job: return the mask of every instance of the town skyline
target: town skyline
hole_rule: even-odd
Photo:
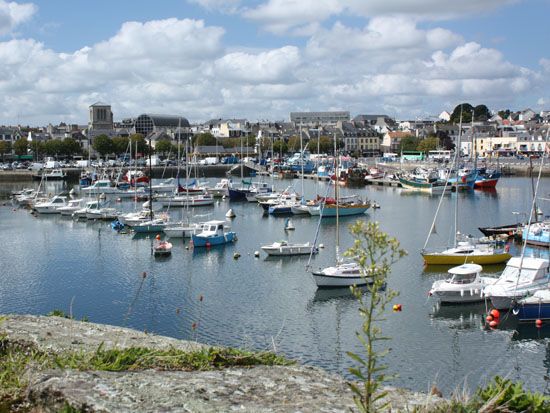
[[[95,2],[76,6],[70,1],[49,2],[42,0],[27,2],[0,0],[0,53],[3,62],[0,90],[4,98],[0,104],[0,125],[38,125],[66,123],[86,124],[88,106],[100,100],[109,103],[117,119],[131,118],[143,113],[178,114],[197,124],[212,118],[244,118],[250,120],[288,121],[290,112],[327,111],[348,111],[352,114],[386,114],[398,120],[435,117],[463,102],[486,105],[495,112],[502,109],[543,111],[550,107],[550,56],[543,40],[550,36],[544,17],[550,9],[548,0],[516,1],[435,1],[408,2],[397,0],[364,3],[352,0],[297,1],[287,0],[246,1],[184,0],[153,5],[142,1]]]

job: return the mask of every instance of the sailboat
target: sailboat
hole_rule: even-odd
[[[313,278],[318,288],[329,288],[348,287],[354,285],[360,286],[371,283],[370,279],[359,264],[354,261],[350,262],[343,262],[340,256],[339,249],[339,243],[340,239],[339,234],[339,209],[340,205],[339,198],[339,186],[335,184],[335,196],[336,200],[335,207],[336,227],[336,246],[335,248],[336,262],[334,266],[327,267],[312,271]],[[320,215],[319,226],[327,205],[323,203],[320,210]],[[336,155],[336,138],[334,145],[335,155],[335,162],[338,163]],[[338,165],[335,165],[335,171]]]
[[[426,265],[459,265],[469,263],[482,265],[491,264],[499,264],[508,261],[511,257],[506,247],[499,247],[494,244],[483,244],[477,243],[469,238],[464,238],[460,239],[460,234],[458,230],[459,194],[455,192],[455,204],[454,209],[455,213],[454,222],[454,237],[452,246],[441,251],[428,251],[426,248],[431,235],[435,232],[435,225],[438,213],[445,195],[445,190],[442,194],[427,238],[421,253]],[[460,142],[462,130],[462,115],[461,113],[459,128],[459,132],[457,148],[460,148]],[[459,150],[456,149],[454,163],[456,168],[458,163],[458,154]]]

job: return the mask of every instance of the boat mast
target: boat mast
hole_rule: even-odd
[[[339,234],[339,196],[338,189],[339,183],[338,185],[339,164],[337,154],[336,133],[334,133],[334,152],[335,178],[334,182],[335,188],[336,214],[336,261],[338,265],[340,263],[339,248],[340,239]],[[326,198],[325,201],[326,204]]]
[[[455,200],[454,235],[454,247],[456,248],[457,244],[458,226],[458,210],[459,188],[459,176],[458,172],[459,168],[460,152],[462,128],[462,104],[461,106],[459,126],[459,132],[457,142],[457,147],[456,149],[458,156],[454,157],[456,158],[455,166],[456,170],[456,180],[455,193],[456,197]]]
[[[304,194],[304,160],[305,162],[302,135],[302,125],[300,122],[300,140],[301,160],[301,195],[303,198]]]
[[[152,141],[152,132],[149,136],[149,155],[148,153],[149,159],[149,209],[151,220],[153,219],[153,207],[152,186]]]

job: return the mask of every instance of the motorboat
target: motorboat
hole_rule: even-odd
[[[329,288],[348,287],[354,285],[358,286],[365,285],[372,283],[372,279],[366,274],[364,272],[359,264],[355,262],[350,262],[348,263],[338,263],[334,266],[312,271],[313,277],[318,288]]]
[[[45,170],[41,173],[32,175],[34,176],[31,177],[36,180],[64,180],[66,177],[66,175],[62,169],[53,169],[49,170]]]
[[[149,233],[154,232],[158,233],[163,231],[165,227],[169,226],[169,215],[164,213],[155,218],[147,221],[141,222],[133,226],[132,225],[132,230],[137,233]]]
[[[461,303],[469,303],[483,301],[482,291],[485,286],[493,283],[497,279],[488,277],[481,277],[482,266],[475,264],[464,264],[454,267],[448,270],[451,278],[435,281],[432,286],[428,294],[437,299],[443,304],[448,303],[456,304]]]
[[[316,254],[319,249],[308,242],[304,243],[291,243],[283,240],[267,245],[260,246],[262,247],[260,248],[270,256],[284,256],[303,255]]]
[[[483,289],[483,295],[491,300],[494,307],[498,309],[508,309],[513,307],[514,302],[531,295],[536,291],[541,289],[548,288],[550,279],[549,267],[549,263],[548,259],[528,257],[513,257],[508,262],[505,269],[497,280]]]
[[[82,199],[72,199],[68,200],[67,205],[63,206],[57,208],[58,212],[63,216],[72,216],[74,212],[82,208]]]
[[[76,219],[86,218],[86,213],[90,210],[98,209],[104,206],[105,206],[105,202],[98,200],[91,200],[86,202],[84,207],[78,209],[73,212],[72,217]]]
[[[207,188],[207,192],[214,197],[228,197],[229,195],[229,189],[231,186],[231,180],[226,178],[219,180],[219,183],[218,181],[213,188]]]
[[[166,227],[163,230],[166,235],[170,238],[191,238],[193,234],[197,234],[202,231],[203,223],[191,223],[179,222]]]
[[[550,246],[550,221],[544,221],[542,222],[533,223],[529,226],[525,226],[522,231],[522,237],[526,244],[531,245],[547,247]]]
[[[58,195],[56,195],[48,201],[36,203],[33,208],[37,213],[44,214],[59,214],[58,208],[67,205],[67,197]]]
[[[236,233],[232,231],[226,231],[224,221],[213,220],[205,222],[200,233],[196,234],[192,234],[193,247],[206,247],[223,244],[236,241],[237,239]]]
[[[120,213],[116,208],[108,207],[103,207],[95,209],[89,209],[86,213],[86,218],[90,220],[113,220],[117,218]]]
[[[147,208],[137,212],[133,212],[122,214],[117,217],[118,220],[121,224],[129,226],[133,226],[143,222],[151,220],[151,211]]]
[[[338,213],[338,217],[364,214],[370,207],[370,202],[361,200],[358,196],[354,195],[355,196],[348,197],[344,203],[341,199],[339,205],[333,203],[329,203],[325,200],[317,205],[309,206],[308,209],[309,214],[313,216],[321,216],[321,212],[323,218],[330,217],[335,217]]]
[[[165,207],[189,207],[208,206],[213,205],[215,201],[212,195],[204,193],[192,194],[194,195],[188,194],[177,195],[166,197],[158,198],[158,202]]]

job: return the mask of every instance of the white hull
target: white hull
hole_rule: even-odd
[[[34,210],[35,209],[37,213],[42,214],[58,214],[60,213],[55,206],[35,206]]]
[[[288,244],[284,245],[280,243],[274,243],[274,244],[262,246],[261,249],[265,252],[270,256],[283,256],[304,255],[308,255],[312,253],[318,253],[317,248],[314,248],[310,243],[302,244]]]
[[[201,231],[202,227],[201,225],[178,225],[176,226],[167,227],[163,229],[164,233],[170,238],[191,238],[192,234],[197,234]]]
[[[313,276],[316,283],[319,288],[344,287],[348,287],[354,285],[360,286],[367,284],[366,280],[362,277],[352,277],[330,276],[319,273],[314,272]]]

